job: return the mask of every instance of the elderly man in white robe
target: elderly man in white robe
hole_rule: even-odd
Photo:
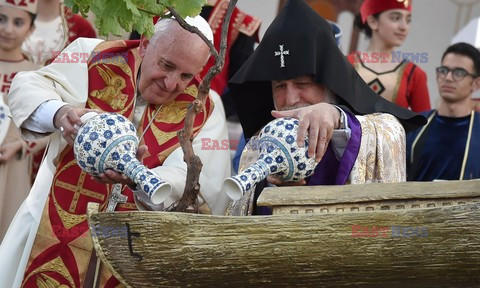
[[[195,99],[199,81],[196,77],[209,58],[209,48],[198,35],[183,30],[174,19],[163,19],[156,24],[154,36],[149,40],[143,37],[139,43],[134,41],[103,41],[99,39],[78,39],[66,48],[59,57],[77,55],[79,61],[64,61],[59,58],[54,63],[35,72],[19,74],[12,85],[11,94],[11,109],[15,123],[20,127],[25,138],[32,139],[54,133],[55,139],[50,145],[30,194],[17,213],[0,248],[0,287],[35,287],[41,284],[64,284],[70,287],[90,287],[95,258],[85,215],[87,202],[98,202],[104,209],[114,182],[123,184],[123,193],[130,196],[127,203],[118,205],[117,211],[137,210],[135,203],[139,201],[135,195],[140,195],[131,181],[120,174],[108,171],[97,180],[87,176],[74,163],[70,145],[81,122],[80,117],[91,109],[99,109],[123,114],[131,119],[140,132],[146,132],[141,143],[147,144],[148,152],[143,145],[138,153],[144,155],[144,163],[172,186],[172,193],[158,206],[143,200],[139,207],[160,210],[179,200],[183,193],[186,177],[186,167],[176,133],[183,125],[187,104]],[[198,203],[203,213],[223,214],[228,203],[228,197],[220,191],[223,180],[230,175],[230,160],[228,150],[201,150],[202,139],[228,139],[225,120],[220,101],[215,97],[211,97],[200,114],[195,119],[193,148],[204,164],[200,177],[201,188]],[[197,27],[209,40],[213,41],[212,32],[207,22],[200,17],[186,19],[189,24]],[[103,268],[100,280],[100,287],[118,287],[119,281]],[[111,86],[101,71],[122,80],[120,91],[105,89]],[[120,55],[125,61],[104,61],[104,55]],[[86,62],[80,56],[86,54],[93,56]]]

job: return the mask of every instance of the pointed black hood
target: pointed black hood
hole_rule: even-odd
[[[327,86],[338,98],[339,104],[346,106],[354,113],[360,115],[378,112],[387,112],[397,117],[407,131],[414,129],[426,123],[425,118],[409,110],[400,107],[377,95],[361,78],[339,49],[336,43],[330,24],[301,0],[290,0],[268,28],[259,46],[229,82],[229,88],[231,89],[243,129],[246,137],[250,137],[273,118],[269,112],[274,109],[271,87],[271,80],[287,80],[306,75],[313,75],[315,82]]]

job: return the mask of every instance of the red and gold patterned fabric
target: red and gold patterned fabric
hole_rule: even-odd
[[[80,37],[91,38],[95,38],[97,37],[95,29],[89,21],[81,16],[77,14],[72,13],[72,11],[65,6],[63,6],[67,29],[68,33],[67,38],[68,36],[68,40],[65,47],[69,44],[75,40]]]
[[[362,18],[362,22],[365,23],[368,17],[368,16],[376,14],[387,10],[396,9],[403,9],[411,12],[412,6],[412,0],[364,0],[360,9],[360,13]]]
[[[91,236],[86,219],[87,202],[98,202],[102,210],[106,209],[109,195],[113,185],[97,183],[76,164],[71,146],[67,146],[59,157],[59,162],[30,257],[25,274],[22,287],[90,287],[95,266]],[[141,61],[138,52],[139,41],[120,41],[103,42],[97,46],[93,55],[88,62],[89,84],[89,96],[85,107],[121,114],[132,120],[136,97],[135,96],[137,75]],[[174,102],[158,107],[148,104],[139,128],[140,135],[157,109],[161,109],[146,133],[143,142],[148,145],[150,154],[144,159],[144,164],[150,168],[160,166],[168,155],[179,146],[177,133],[183,126],[188,104],[196,99],[199,81],[196,77],[183,93],[178,96]],[[209,99],[206,104],[205,110],[198,114],[195,120],[194,132],[198,132],[213,111],[213,102]],[[119,287],[119,281],[102,265],[100,280],[100,287]],[[122,193],[128,196],[127,203],[118,205],[116,211],[127,211],[136,210],[132,192],[127,187]]]
[[[363,63],[358,53],[350,53],[347,58],[362,78],[371,88],[375,92],[386,99],[402,107],[411,109],[416,112],[421,112],[430,110],[430,101],[427,83],[426,73],[418,66],[410,62],[402,61],[393,69],[389,71],[379,73],[368,67]]]
[[[37,13],[38,2],[40,1],[34,0],[0,0],[0,6],[16,8],[16,9],[20,9],[33,14]]]
[[[212,79],[210,88],[214,90],[221,95],[223,93],[227,86],[229,71],[228,71],[230,60],[230,49],[231,49],[240,32],[248,36],[255,36],[258,43],[258,32],[261,22],[260,20],[245,13],[235,7],[230,20],[227,38],[227,50],[225,56],[224,69]],[[228,7],[229,1],[227,0],[220,0],[216,2],[208,21],[214,36],[214,45],[217,51],[220,51],[221,27]],[[208,71],[215,63],[214,57],[212,55],[201,73],[202,78],[206,75]]]

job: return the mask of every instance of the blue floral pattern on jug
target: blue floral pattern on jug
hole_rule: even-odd
[[[318,162],[308,156],[308,136],[306,136],[304,147],[299,147],[296,142],[297,137],[299,121],[293,118],[279,118],[273,120],[263,127],[256,140],[255,146],[261,151],[257,161],[242,172],[225,180],[224,189],[232,189],[232,185],[227,185],[227,182],[234,183],[236,188],[242,191],[224,191],[230,196],[240,193],[244,195],[246,191],[253,187],[268,176],[271,175],[283,181],[290,182],[297,182],[307,177],[311,176]]]
[[[93,176],[97,176],[109,169],[123,173],[133,181],[150,197],[163,185],[167,183],[158,176],[158,175],[140,163],[136,157],[139,142],[135,128],[129,120],[121,115],[113,113],[102,113],[94,116],[85,121],[79,129],[74,144],[74,152],[75,158],[82,169]]]
[[[11,124],[11,120],[9,117],[9,111],[8,107],[3,101],[3,93],[0,92],[0,145],[5,138],[9,129],[9,127]]]

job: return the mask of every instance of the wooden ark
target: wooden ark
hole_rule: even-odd
[[[264,191],[257,202],[261,205],[273,206],[273,216],[219,216],[158,212],[99,213],[97,204],[89,205],[88,216],[90,227],[124,227],[125,234],[98,233],[93,238],[95,249],[102,260],[127,287],[479,287],[480,280],[480,180],[462,181],[303,187],[269,188]]]

